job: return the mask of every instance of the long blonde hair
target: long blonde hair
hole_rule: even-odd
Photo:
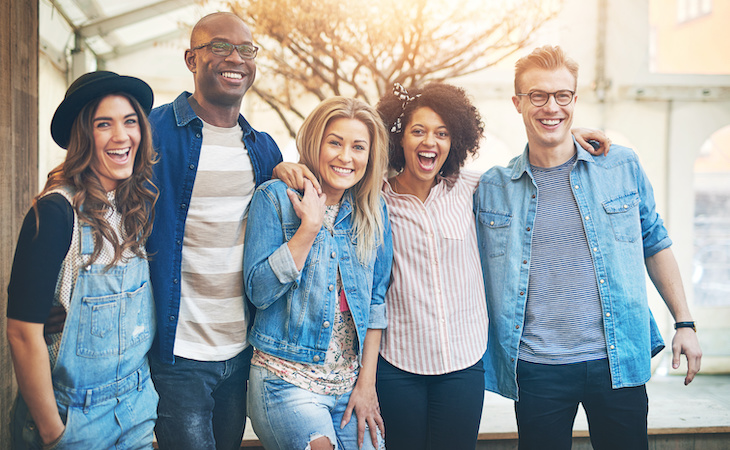
[[[358,99],[336,96],[321,102],[305,120],[297,135],[296,142],[300,155],[300,163],[305,165],[321,180],[319,169],[319,155],[325,129],[332,120],[343,118],[359,120],[367,127],[370,137],[370,152],[365,173],[360,181],[350,189],[354,199],[353,203],[354,227],[357,244],[358,259],[366,264],[373,255],[373,251],[382,241],[384,222],[381,212],[381,190],[383,177],[387,168],[387,154],[388,138],[386,130],[378,113],[373,107]]]
[[[50,172],[44,190],[32,200],[38,223],[37,201],[49,192],[60,188],[69,187],[73,193],[73,207],[80,221],[91,226],[94,239],[94,249],[88,264],[94,263],[101,251],[103,238],[111,243],[114,249],[114,257],[107,267],[108,269],[120,260],[126,250],[132,251],[136,256],[145,257],[143,246],[152,229],[154,217],[154,207],[159,191],[152,181],[152,166],[156,163],[157,155],[153,148],[151,130],[147,117],[139,103],[135,98],[125,93],[111,93],[92,100],[83,107],[73,123],[65,161]],[[104,217],[112,206],[109,201],[99,179],[91,167],[95,152],[95,145],[93,133],[93,119],[100,102],[109,95],[118,95],[128,99],[137,114],[141,135],[131,177],[120,182],[116,189],[115,199],[116,207],[122,218],[124,234],[118,238],[112,227]]]

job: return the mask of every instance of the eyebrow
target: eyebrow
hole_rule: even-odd
[[[95,117],[93,120],[93,122],[104,120],[114,120],[110,117]],[[138,116],[138,114],[136,112],[125,115],[123,118],[125,119],[134,116]]]
[[[325,136],[325,139],[331,136],[333,136],[341,140],[344,140],[344,138],[340,136],[333,132],[332,132]],[[359,142],[363,142],[367,144],[368,142],[368,140],[364,139],[357,139],[353,141],[357,143]]]

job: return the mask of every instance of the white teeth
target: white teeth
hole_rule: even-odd
[[[435,152],[420,152],[419,151],[418,156],[426,158],[436,158],[436,156],[437,156]]]
[[[243,77],[240,73],[228,72],[224,72],[223,71],[222,76],[226,78],[237,79],[242,79]]]
[[[349,169],[337,167],[332,166],[332,168],[335,172],[343,174],[349,174],[353,172],[354,171],[353,169]]]
[[[129,152],[129,148],[123,148],[125,149],[121,149],[107,150],[106,152],[107,154],[120,155],[124,155]]]
[[[540,121],[542,123],[549,126],[556,125],[560,123],[560,120],[556,119],[544,119]]]

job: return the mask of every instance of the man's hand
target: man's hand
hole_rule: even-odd
[[[696,333],[692,328],[680,328],[676,330],[675,335],[672,341],[672,365],[673,369],[678,369],[680,365],[680,354],[686,355],[688,368],[684,383],[686,386],[691,382],[700,369],[702,353]]]
[[[290,162],[281,162],[273,169],[272,178],[279,179],[286,183],[288,187],[296,190],[302,192],[304,191],[304,180],[306,179],[310,181],[316,190],[317,194],[321,194],[322,192],[319,182],[312,172],[304,165]]]
[[[59,333],[63,331],[65,325],[66,315],[65,309],[61,306],[53,306],[50,311],[49,315],[44,325],[43,331],[44,339],[48,346],[52,343],[51,335]]]
[[[603,154],[608,154],[609,149],[612,141],[602,131],[593,129],[581,128],[573,128],[571,131],[579,145],[592,154],[597,156]],[[599,145],[596,148],[592,143]]]

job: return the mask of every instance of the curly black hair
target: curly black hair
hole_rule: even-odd
[[[397,171],[401,171],[405,165],[404,151],[401,144],[402,131],[406,126],[415,110],[422,107],[428,107],[438,114],[446,125],[451,137],[451,146],[449,154],[440,171],[441,176],[447,177],[458,173],[469,155],[475,155],[478,150],[480,141],[484,134],[484,126],[479,112],[462,88],[442,83],[435,82],[426,85],[422,88],[408,88],[408,96],[413,97],[420,96],[406,103],[403,109],[404,101],[394,94],[387,94],[381,98],[377,105],[377,109],[389,132],[389,163],[391,168]],[[403,113],[401,130],[393,131],[393,126],[401,113]]]

